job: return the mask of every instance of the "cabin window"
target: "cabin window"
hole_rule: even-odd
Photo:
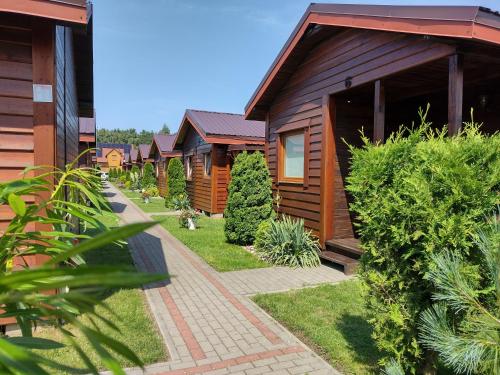
[[[192,160],[192,156],[189,156],[185,158],[185,163],[186,179],[188,180],[192,180],[192,167],[193,169]]]
[[[301,131],[282,135],[281,142],[281,174],[280,172],[283,181],[300,182],[304,179],[304,141],[305,135],[303,131]]]
[[[204,175],[207,176],[211,176],[212,162],[211,157],[211,153],[208,153],[204,154]]]

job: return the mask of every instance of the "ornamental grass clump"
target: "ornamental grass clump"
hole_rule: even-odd
[[[272,200],[271,180],[264,156],[259,151],[251,154],[244,152],[237,156],[231,171],[231,181],[228,188],[228,196],[226,208],[224,214],[226,219],[224,230],[228,242],[245,245],[253,243],[258,226],[261,222],[270,218],[273,213]]]
[[[500,134],[486,136],[481,133],[477,124],[467,123],[460,135],[449,137],[445,130],[433,130],[427,118],[427,111],[420,110],[421,125],[413,130],[403,129],[391,135],[383,145],[375,145],[365,136],[362,148],[351,147],[351,169],[346,188],[353,198],[350,208],[356,215],[357,232],[364,250],[359,275],[368,288],[367,306],[372,316],[373,335],[378,347],[387,356],[381,361],[384,366],[392,358],[403,366],[405,373],[412,374],[420,372],[433,373],[436,365],[435,354],[418,343],[418,322],[420,314],[432,305],[432,297],[435,287],[427,276],[436,264],[434,256],[446,250],[460,255],[465,265],[473,267],[479,264],[479,253],[475,241],[475,235],[484,225],[483,217],[493,209],[499,201],[500,181]]]
[[[274,265],[287,266],[295,268],[300,267],[316,267],[320,265],[320,261],[318,253],[320,249],[318,240],[313,236],[311,232],[305,229],[303,219],[299,219],[295,220],[288,216],[284,216],[279,220],[269,220],[262,223],[259,227],[255,244],[256,253],[261,258]]]

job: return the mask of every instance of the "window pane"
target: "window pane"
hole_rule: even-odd
[[[211,153],[208,153],[204,155],[204,171],[206,176],[210,176],[211,174]]]
[[[300,134],[291,135],[285,137],[284,148],[285,148],[284,157],[284,176],[286,177],[303,178],[304,174],[304,134],[302,133]]]

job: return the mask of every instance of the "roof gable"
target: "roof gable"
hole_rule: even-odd
[[[498,13],[476,6],[397,6],[375,5],[331,4],[311,4],[307,9],[296,27],[252,96],[245,108],[245,119],[264,119],[269,105],[280,88],[309,50],[327,37],[333,35],[333,30],[344,30],[348,28],[354,28],[414,34],[420,34],[470,40],[500,45],[500,17]],[[301,51],[296,47],[301,46]]]

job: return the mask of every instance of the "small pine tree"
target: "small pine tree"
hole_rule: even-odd
[[[138,175],[140,174],[140,170],[138,166],[137,165],[133,165],[131,169],[131,173],[133,174],[134,173]]]
[[[112,179],[115,177],[115,170],[116,169],[112,168],[109,170],[109,178]]]
[[[168,194],[166,203],[170,203],[173,198],[177,198],[182,195],[186,197],[186,188],[185,173],[183,164],[180,159],[176,158],[172,158],[169,162],[167,169],[167,176]]]
[[[156,186],[156,178],[154,173],[154,169],[153,165],[149,162],[148,162],[144,165],[143,172],[142,183],[142,187],[146,189],[149,187]]]
[[[272,214],[272,184],[268,169],[263,155],[259,152],[251,154],[244,152],[237,156],[231,171],[231,182],[228,189],[229,193],[226,208],[224,214],[226,218],[225,225],[225,234],[228,241],[233,243],[244,244],[251,244],[254,240],[257,229],[261,222],[270,218]]]

